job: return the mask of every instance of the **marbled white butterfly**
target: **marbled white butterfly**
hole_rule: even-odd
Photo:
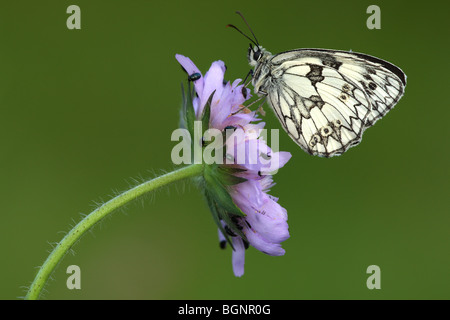
[[[253,42],[248,50],[248,62],[254,69],[252,83],[256,94],[267,99],[288,135],[304,150],[310,154],[325,157],[330,157],[344,153],[347,149],[360,143],[363,132],[393,108],[403,95],[406,84],[406,76],[400,68],[388,62],[372,56],[360,53],[323,49],[300,49],[288,51],[273,55],[260,45],[250,28],[254,40],[244,34],[233,25],[229,25],[237,30]]]

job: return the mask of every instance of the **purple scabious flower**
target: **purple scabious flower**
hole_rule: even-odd
[[[274,184],[271,173],[284,166],[292,156],[289,152],[275,152],[267,145],[262,134],[265,125],[258,117],[256,111],[251,111],[242,104],[251,97],[249,89],[245,88],[240,79],[230,82],[224,82],[225,64],[221,61],[214,62],[204,76],[191,60],[177,53],[176,58],[188,75],[197,75],[193,78],[195,93],[189,96],[192,101],[188,101],[192,107],[194,116],[188,116],[184,119],[204,120],[206,113],[208,118],[206,122],[209,129],[213,128],[227,134],[223,146],[224,154],[222,163],[205,165],[204,172],[201,182],[206,199],[219,230],[220,245],[223,249],[228,242],[232,248],[232,263],[234,274],[239,277],[244,274],[245,250],[251,245],[263,253],[274,256],[284,255],[285,251],[281,246],[282,242],[289,238],[286,210],[278,204],[278,199],[267,193]]]

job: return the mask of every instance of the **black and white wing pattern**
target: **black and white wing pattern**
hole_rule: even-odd
[[[264,83],[261,87],[261,91],[268,95],[268,100],[285,129],[292,139],[310,154],[325,157],[329,157],[342,154],[350,147],[358,144],[361,140],[363,132],[386,114],[402,97],[406,83],[406,76],[399,68],[388,62],[365,54],[341,51],[320,49],[299,49],[278,54],[273,56],[265,63],[265,67],[269,70]]]

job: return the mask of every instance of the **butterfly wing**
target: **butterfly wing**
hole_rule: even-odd
[[[403,94],[406,83],[406,76],[399,68],[383,60],[363,54],[333,50],[317,49],[302,49],[286,52],[273,56],[269,63],[270,72],[269,79],[261,89],[268,94],[268,100],[285,129],[292,139],[310,154],[326,157],[342,154],[350,147],[358,144],[361,140],[364,130],[372,125],[389,111],[399,100]]]

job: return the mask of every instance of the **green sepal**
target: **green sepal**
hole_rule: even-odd
[[[232,219],[232,214],[226,212],[220,205],[221,204],[216,203],[215,195],[207,187],[203,190],[214,221],[224,236],[226,240],[230,245],[233,250],[235,250],[231,240],[230,236],[223,226],[221,222],[223,220],[230,230],[237,236],[239,236],[246,241],[248,241],[246,237],[241,230],[240,230]]]
[[[211,212],[214,221],[225,238],[234,251],[234,247],[231,240],[229,235],[224,228],[221,222],[221,216],[218,211],[217,206],[209,192],[205,187],[205,198]]]
[[[202,118],[201,118],[204,131],[205,131],[209,128],[210,114],[212,98],[213,98],[215,91],[213,91],[210,96],[206,104],[202,113]]]
[[[231,196],[226,186],[231,184],[227,184],[227,180],[231,180],[221,167],[216,164],[211,165],[205,166],[204,172],[205,186],[214,196],[214,199],[218,206],[224,210],[225,212],[239,216],[244,217],[245,215],[241,210],[233,201]]]
[[[247,179],[242,177],[235,176],[236,173],[246,172],[246,169],[236,168],[231,167],[219,166],[217,169],[218,173],[220,176],[225,185],[234,185],[247,181]]]
[[[190,82],[188,82],[188,87],[186,92],[182,82],[181,84],[182,98],[182,104],[180,122],[180,128],[186,129],[188,131],[191,143],[191,150],[195,150],[194,146],[195,128],[194,124],[196,117],[192,98],[195,94],[195,88],[191,88]],[[194,153],[192,153],[192,159],[191,157],[192,164],[194,161]]]
[[[207,103],[206,103],[202,112],[201,118],[202,124],[202,136],[204,136],[204,134],[209,128],[210,121],[211,107],[212,100],[215,93],[215,91],[213,91],[208,99]]]
[[[180,113],[180,119],[179,128],[187,129],[187,122],[186,115],[187,103],[185,94],[185,90],[182,82],[181,81],[181,85],[182,103]]]
[[[233,233],[244,239],[246,239],[245,235],[238,228],[232,218],[233,216],[240,217],[246,217],[239,207],[237,207],[232,198],[227,187],[224,183],[223,175],[225,174],[218,165],[210,165],[205,167],[204,174],[204,188],[210,207],[213,207],[212,212],[214,220],[224,234],[225,237],[227,237],[226,231],[222,231],[223,227],[221,225],[220,220],[223,220]],[[226,240],[230,243],[229,239]]]
[[[194,133],[194,122],[196,119],[195,112],[192,100],[192,96],[196,93],[194,88],[191,92],[190,86],[190,82],[188,87],[187,94],[187,98],[185,101],[184,107],[185,109],[186,127],[191,137],[192,142],[193,141]]]

